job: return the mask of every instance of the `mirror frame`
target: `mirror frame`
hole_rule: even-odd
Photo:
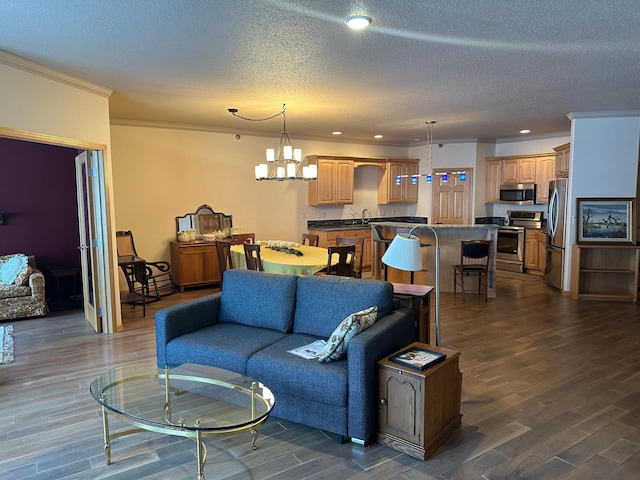
[[[216,230],[212,229],[209,231],[201,231],[199,220],[198,222],[199,215],[208,215],[217,216],[217,224],[219,228],[217,230],[223,230],[226,228],[232,229],[232,215],[227,215],[223,213],[214,211],[210,206],[203,204],[197,208],[195,212],[175,217],[176,227],[176,239],[179,231],[188,229],[186,228],[179,228],[181,223],[188,220],[189,224],[188,228],[190,228],[194,229],[196,231],[196,235],[201,237],[202,233],[211,233]],[[183,227],[187,225],[183,223]]]

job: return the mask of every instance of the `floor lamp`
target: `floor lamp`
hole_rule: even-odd
[[[435,238],[435,290],[436,294],[435,307],[435,326],[436,346],[440,346],[441,340],[440,315],[440,251],[438,235],[435,229],[431,226],[422,224],[411,229],[408,234],[403,233],[397,234],[387,249],[381,260],[385,265],[400,270],[414,272],[422,270],[422,261],[420,247],[421,246],[419,238],[412,233],[417,229],[424,228],[430,229]]]

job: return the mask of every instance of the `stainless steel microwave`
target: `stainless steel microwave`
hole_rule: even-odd
[[[536,198],[536,183],[528,183],[526,184],[505,184],[500,186],[500,193],[499,199],[500,203],[523,205],[530,204],[535,204]]]

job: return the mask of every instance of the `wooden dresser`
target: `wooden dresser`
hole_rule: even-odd
[[[175,286],[182,292],[188,287],[211,285],[219,284],[221,279],[217,259],[216,246],[215,242],[182,242],[170,241],[172,275]]]

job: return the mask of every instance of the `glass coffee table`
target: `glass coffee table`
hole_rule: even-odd
[[[129,434],[144,431],[150,431],[190,438],[196,442],[198,469],[198,479],[204,479],[204,466],[206,459],[206,448],[203,443],[203,436],[230,435],[251,431],[251,446],[256,450],[257,428],[266,420],[275,403],[274,396],[268,388],[256,381],[236,373],[218,368],[187,364],[172,368],[161,369],[149,364],[113,368],[93,380],[90,386],[90,394],[101,404],[104,433],[104,448],[107,464],[111,463],[111,440]],[[136,427],[110,434],[108,421],[109,415]]]

